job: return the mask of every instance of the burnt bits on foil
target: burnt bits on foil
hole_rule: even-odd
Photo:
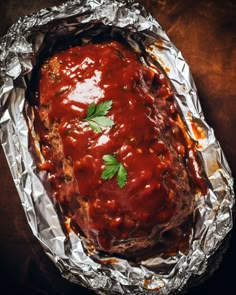
[[[180,291],[194,278],[202,276],[206,271],[210,259],[221,245],[230,231],[233,223],[232,210],[234,204],[233,181],[229,167],[219,144],[214,135],[213,131],[205,121],[198,98],[195,85],[188,67],[181,54],[171,42],[157,21],[140,6],[132,1],[74,0],[53,8],[40,10],[38,13],[20,18],[0,41],[0,79],[1,83],[0,98],[0,136],[2,145],[29,224],[34,234],[42,245],[46,253],[60,270],[63,276],[71,281],[95,290],[98,294],[168,294]],[[194,228],[192,232],[190,251],[186,254],[179,253],[175,256],[164,259],[160,256],[150,258],[136,265],[124,259],[104,257],[99,252],[94,255],[88,255],[79,236],[70,230],[69,235],[65,235],[55,206],[47,194],[43,182],[46,178],[45,172],[36,173],[36,166],[29,143],[29,127],[31,120],[28,115],[28,105],[25,99],[28,82],[32,75],[32,69],[36,65],[37,57],[44,52],[52,52],[58,40],[72,40],[78,38],[82,38],[84,42],[103,36],[113,38],[117,34],[137,50],[141,51],[144,57],[144,62],[149,57],[156,60],[158,64],[166,73],[173,88],[174,94],[191,137],[196,143],[206,175],[209,181],[209,188],[206,196],[195,196],[194,221]],[[100,263],[105,259],[113,263]],[[194,127],[201,131],[201,137]]]

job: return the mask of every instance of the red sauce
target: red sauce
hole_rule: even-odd
[[[169,84],[164,76],[156,69],[145,66],[141,63],[137,54],[117,42],[74,47],[56,54],[42,66],[39,87],[40,106],[36,108],[36,121],[42,121],[43,113],[48,112],[49,123],[36,124],[44,156],[46,161],[41,168],[48,171],[53,193],[57,199],[64,207],[65,211],[87,236],[95,242],[101,250],[111,250],[114,243],[124,240],[139,238],[150,238],[154,234],[179,225],[191,214],[193,205],[193,196],[197,189],[204,193],[206,188],[194,150],[187,143],[183,128],[178,124],[178,114]],[[95,133],[84,119],[89,105],[94,102],[98,104],[111,99],[113,103],[108,115],[116,123],[111,127],[102,127],[102,133]],[[116,159],[123,164],[127,172],[127,182],[123,189],[119,187],[115,177],[109,180],[103,180],[101,176],[104,167],[103,156],[107,154],[116,155]],[[73,168],[72,176],[67,179],[58,156],[52,149],[48,134],[52,124],[56,124],[64,156],[69,160]],[[87,204],[87,213],[82,217],[76,199],[79,195]],[[65,189],[67,180],[75,183],[69,189]],[[189,174],[188,166],[192,166]]]

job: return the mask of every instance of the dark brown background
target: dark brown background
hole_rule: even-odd
[[[160,22],[173,42],[180,50],[189,64],[199,91],[200,99],[204,113],[208,122],[214,129],[217,137],[221,144],[235,177],[236,173],[236,145],[235,141],[236,115],[236,2],[227,0],[223,1],[160,0],[158,1],[140,1]],[[3,285],[0,285],[0,290],[4,290],[2,294],[94,294],[63,279],[51,261],[47,258],[38,242],[33,236],[28,225],[1,148],[0,149],[0,181],[1,185],[0,200],[0,275]],[[189,291],[188,295],[223,294],[236,294],[235,284],[236,248],[236,236],[235,229],[230,247],[222,262],[218,271],[202,285]],[[56,0],[33,0],[9,1],[0,0],[0,35],[5,34],[8,27],[16,21],[19,16],[34,12],[41,8],[60,4],[64,1]]]

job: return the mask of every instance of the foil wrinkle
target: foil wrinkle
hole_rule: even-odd
[[[33,233],[42,245],[46,253],[54,262],[65,278],[91,289],[100,294],[170,294],[179,292],[195,275],[200,276],[206,271],[209,259],[222,244],[233,225],[232,209],[234,204],[233,181],[228,163],[211,127],[207,123],[202,112],[196,88],[189,68],[182,55],[172,43],[158,22],[138,4],[132,1],[92,0],[75,0],[66,2],[60,6],[41,10],[37,13],[20,18],[0,41],[0,140],[4,151],[29,224]],[[114,263],[105,265],[99,262],[105,258],[98,254],[94,256],[87,255],[82,241],[72,230],[67,237],[61,225],[55,206],[49,197],[41,181],[47,175],[36,175],[36,166],[29,147],[29,126],[30,118],[27,114],[28,106],[25,97],[27,84],[39,52],[45,45],[45,40],[50,32],[52,38],[69,34],[75,36],[95,28],[94,33],[100,35],[103,29],[95,29],[99,25],[112,28],[111,33],[121,32],[133,48],[140,44],[145,48],[146,54],[156,59],[158,63],[166,73],[174,91],[174,94],[191,137],[197,144],[203,166],[209,182],[209,189],[206,196],[195,196],[194,220],[195,224],[192,236],[191,247],[188,254],[179,253],[173,257],[166,258],[154,257],[135,265],[124,259],[117,258]],[[203,139],[197,137],[192,128],[192,121],[203,129],[205,135]],[[162,273],[159,268],[164,265],[168,267],[168,272]]]

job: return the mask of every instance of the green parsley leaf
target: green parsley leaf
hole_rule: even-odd
[[[109,179],[113,178],[114,176],[117,172],[119,168],[119,165],[111,165],[108,167],[107,165],[106,168],[103,172],[102,175],[102,179],[106,180]]]
[[[102,173],[101,178],[105,180],[113,178],[115,175],[116,173],[117,175],[117,182],[120,188],[123,188],[127,181],[127,172],[125,168],[121,163],[116,160],[115,156],[111,155],[104,155],[103,158],[105,165],[105,167]]]
[[[88,108],[86,118],[84,118],[84,119],[94,131],[98,133],[102,131],[100,127],[111,127],[114,125],[114,121],[106,116],[108,112],[111,109],[112,105],[112,101],[110,100],[108,100],[101,103],[97,105],[95,103],[91,103]]]
[[[117,176],[117,180],[118,184],[120,187],[121,188],[123,188],[126,183],[127,179],[127,172],[123,165],[121,164],[120,164]]]
[[[91,128],[92,129],[96,132],[98,133],[102,132],[101,128],[99,126],[96,122],[94,122],[91,120],[86,120]]]
[[[91,116],[93,116],[91,115],[95,112],[96,106],[96,104],[95,103],[91,103],[88,108],[87,113],[87,118]]]
[[[117,164],[117,161],[114,156],[110,155],[104,155],[103,158],[104,162],[108,165],[115,164]]]
[[[91,120],[99,125],[106,127],[110,127],[114,125],[114,124],[113,120],[109,118],[104,116],[99,116],[101,117],[96,117]]]
[[[110,100],[106,100],[108,101],[101,102],[101,103],[97,105],[95,113],[95,116],[105,116],[111,108],[112,106],[112,101]]]

